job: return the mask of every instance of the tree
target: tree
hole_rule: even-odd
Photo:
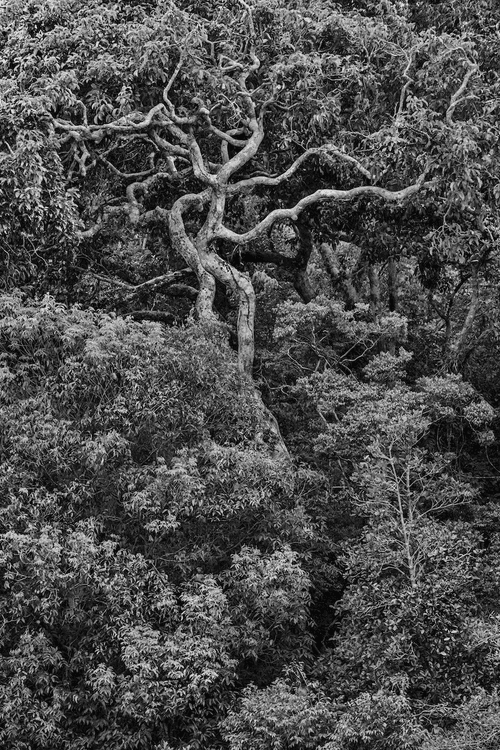
[[[245,683],[264,671],[274,680],[292,653],[307,656],[310,650],[309,620],[310,584],[304,561],[315,531],[294,490],[295,473],[287,457],[276,455],[254,408],[254,397],[222,337],[207,340],[206,330],[166,328],[63,305],[50,298],[24,303],[18,294],[0,298],[1,424],[0,584],[2,591],[0,610],[0,739],[6,748],[122,747],[143,748],[164,742],[202,747],[217,745],[219,729],[238,683]]]
[[[289,50],[280,50],[281,59],[272,58],[256,32],[266,16],[263,6],[238,2],[216,14],[210,22],[192,7],[159,4],[153,8],[125,9],[123,14],[94,5],[78,10],[67,31],[58,25],[50,36],[45,29],[59,21],[63,6],[48,10],[42,5],[31,21],[13,4],[5,13],[13,28],[19,28],[29,60],[25,67],[33,66],[38,50],[36,40],[43,36],[42,47],[55,71],[35,75],[34,69],[24,84],[52,109],[53,138],[59,147],[70,181],[86,183],[92,171],[104,166],[126,189],[125,202],[112,201],[104,194],[96,207],[100,218],[80,234],[81,239],[96,238],[112,221],[127,217],[133,227],[155,227],[168,237],[174,249],[195,273],[199,284],[196,307],[200,319],[212,321],[216,280],[237,297],[239,368],[250,374],[253,363],[255,296],[249,277],[217,249],[224,244],[244,246],[264,236],[278,222],[297,219],[308,208],[324,201],[345,202],[364,196],[400,203],[418,191],[424,183],[423,174],[402,189],[389,189],[373,184],[376,178],[341,145],[330,142],[308,148],[280,174],[272,176],[257,162],[266,136],[265,120],[271,110],[291,111],[293,88],[302,89],[305,81],[292,82],[303,63],[306,73],[315,60],[300,50],[306,42],[306,9],[289,13],[277,6],[271,18],[291,33],[292,25],[300,21],[300,35],[290,43],[296,48],[289,71],[284,61]],[[273,208],[248,230],[237,232],[226,225],[232,207],[259,189],[287,185],[311,160],[319,164],[321,170],[361,177],[365,184],[339,188],[320,187],[286,208]],[[115,26],[120,37],[111,60],[99,49],[96,63],[86,58],[97,39],[91,33],[76,58],[67,52],[67,32],[74,38],[83,15],[96,19],[99,12],[101,29],[105,18]],[[142,58],[129,54],[133,32],[146,47]],[[101,91],[105,66],[116,65],[108,92]],[[325,108],[333,94],[318,87]],[[124,71],[125,80],[120,91],[116,91],[118,71]],[[165,33],[170,44],[168,60],[160,57],[166,53]],[[137,164],[131,172],[129,164],[131,151]],[[148,81],[147,90],[140,94],[143,77]],[[272,115],[271,133],[277,119]],[[139,29],[132,28],[138,17]],[[175,280],[163,277],[161,283]]]

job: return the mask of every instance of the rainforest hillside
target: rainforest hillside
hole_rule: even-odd
[[[6,750],[496,750],[500,745],[500,117],[500,9],[496,0],[135,0],[2,0],[0,14],[0,747]]]

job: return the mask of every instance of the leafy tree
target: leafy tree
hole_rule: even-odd
[[[308,654],[309,581],[299,554],[286,545],[287,539],[304,549],[314,527],[300,509],[310,531],[294,522],[293,471],[286,458],[276,453],[254,408],[254,396],[239,372],[223,338],[208,340],[203,329],[172,330],[61,305],[50,299],[24,303],[19,296],[3,296],[0,330],[2,353],[2,450],[0,531],[2,539],[1,735],[4,747],[146,747],[163,742],[205,746],[217,740],[219,718],[224,715],[236,683],[265,668],[275,677],[290,653]]]
[[[323,748],[327,750],[450,750],[456,747],[496,747],[498,674],[498,425],[492,404],[497,403],[498,87],[498,12],[493,0],[440,2],[231,0],[227,3],[154,0],[119,4],[93,0],[7,0],[0,9],[0,257],[4,295],[0,299],[0,718],[0,744],[8,748],[157,748]]]

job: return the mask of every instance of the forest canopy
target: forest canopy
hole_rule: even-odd
[[[3,0],[0,14],[0,746],[14,750],[490,750],[500,745],[500,516],[499,390],[500,12],[496,0],[342,0],[141,0],[131,3],[100,0]]]

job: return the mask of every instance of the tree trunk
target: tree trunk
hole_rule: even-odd
[[[389,312],[397,312],[399,300],[399,289],[398,266],[395,258],[391,256],[388,262],[388,292]]]
[[[380,300],[380,280],[378,267],[373,263],[369,263],[367,270],[370,290],[369,307],[371,316],[374,322],[379,322],[380,318],[381,303]]]
[[[299,242],[299,246],[295,261],[294,285],[296,290],[304,302],[309,302],[315,297],[315,292],[311,284],[307,270],[308,265],[313,248],[313,239],[310,221],[303,217],[296,222],[296,231]]]
[[[182,215],[182,209],[174,205],[168,216],[168,225],[170,238],[174,248],[184,259],[197,276],[199,287],[196,303],[196,311],[200,320],[213,322],[215,318],[213,307],[216,289],[215,278],[203,267],[197,248],[186,232]]]
[[[319,247],[320,253],[327,272],[334,286],[338,283],[340,276],[340,270],[334,256],[334,251],[332,246],[330,243],[322,242]]]
[[[352,277],[352,273],[342,273],[338,263],[335,257],[335,252],[330,243],[321,243],[319,247],[321,256],[328,274],[334,286],[340,286],[345,299],[347,309],[353,309],[358,301],[358,293],[354,285]]]
[[[475,269],[471,279],[471,295],[468,310],[463,324],[459,331],[453,336],[450,336],[448,343],[448,348],[446,356],[446,367],[451,372],[457,372],[460,368],[465,351],[467,342],[470,338],[479,307],[480,300],[479,293],[479,278]]]
[[[172,243],[196,273],[200,284],[197,302],[198,315],[202,321],[212,321],[215,317],[213,306],[216,279],[226,287],[236,293],[238,301],[237,333],[238,337],[238,363],[240,371],[247,375],[250,388],[250,394],[254,401],[256,412],[259,416],[262,428],[256,435],[256,442],[266,444],[274,454],[288,457],[288,450],[282,436],[276,419],[263,402],[260,394],[253,384],[252,373],[254,354],[255,293],[250,279],[247,274],[240,272],[217,254],[210,250],[204,234],[200,233],[194,243],[186,236],[182,219],[180,223],[170,219],[169,224]]]
[[[197,246],[198,255],[205,271],[212,277],[218,280],[226,289],[236,293],[238,301],[237,332],[238,342],[238,362],[240,370],[251,377],[254,357],[255,292],[249,275],[238,270],[227,261],[222,258],[216,253],[210,250],[205,239],[201,236],[197,238]]]

